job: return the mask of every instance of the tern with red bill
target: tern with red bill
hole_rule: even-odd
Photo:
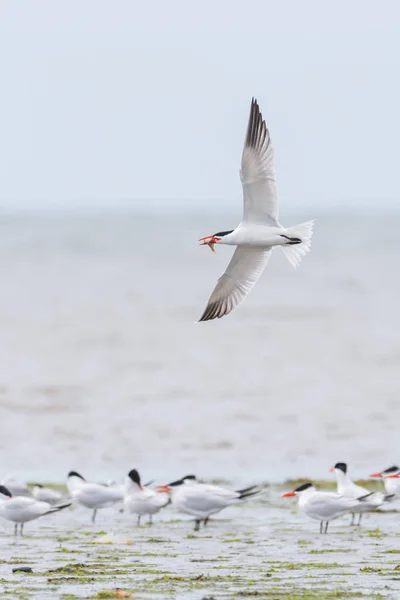
[[[394,496],[396,499],[400,498],[400,468],[396,465],[394,465],[380,472],[375,472],[369,475],[370,477],[381,478],[383,481],[384,486],[387,493]]]
[[[314,485],[308,482],[291,491],[285,493],[280,497],[290,497],[294,496],[298,498],[298,503],[299,509],[303,511],[309,517],[320,521],[320,533],[327,533],[329,522],[346,513],[354,511],[360,504],[365,496],[358,498],[349,498],[335,492],[317,491]]]
[[[329,470],[335,473],[337,482],[337,492],[343,496],[349,498],[356,499],[360,497],[364,497],[363,502],[360,502],[359,505],[352,510],[352,519],[350,525],[355,525],[355,514],[358,512],[359,516],[357,525],[360,525],[362,517],[362,513],[371,511],[383,505],[385,501],[391,500],[392,496],[383,494],[382,492],[372,492],[354,483],[348,473],[347,463],[339,462]]]
[[[170,503],[170,496],[167,489],[154,490],[142,485],[140,475],[136,469],[132,469],[127,476],[126,487],[126,494],[124,500],[124,505],[126,510],[131,513],[137,514],[137,524],[140,525],[141,516],[149,515],[149,523],[152,524],[152,515],[157,513]]]
[[[310,249],[314,221],[310,221],[288,228],[282,227],[278,220],[278,203],[275,176],[274,153],[269,132],[256,100],[252,99],[250,114],[242,158],[240,174],[243,190],[244,207],[242,221],[236,229],[221,231],[213,235],[206,236],[200,239],[200,245],[208,245],[213,252],[216,244],[237,246],[225,273],[220,278],[199,321],[205,321],[223,317],[233,311],[244,299],[253,287],[266,267],[273,247],[281,246],[290,263],[295,267],[299,264],[302,258]]]
[[[20,524],[20,534],[22,537],[23,531],[23,527],[25,523],[46,515],[56,512],[68,507],[72,504],[72,500],[67,500],[54,506],[47,502],[39,501],[34,498],[25,496],[13,496],[8,488],[0,484],[0,516],[7,520],[11,521],[15,523],[15,536],[18,532],[18,524]]]
[[[239,503],[244,500],[261,493],[261,486],[253,486],[239,490],[231,490],[214,485],[198,482],[194,475],[188,475],[180,479],[172,482],[165,486],[159,486],[160,490],[170,491],[172,505],[180,512],[195,516],[195,531],[199,530],[202,520],[206,526],[210,517],[228,506]]]

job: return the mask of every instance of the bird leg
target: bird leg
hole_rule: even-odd
[[[320,534],[322,534],[323,530],[323,521],[320,521]]]
[[[14,535],[17,536],[18,532],[18,523],[15,523],[14,530]]]
[[[152,516],[150,513],[149,518],[149,525],[152,525]]]
[[[327,533],[329,521],[326,521],[325,528],[325,532],[324,530],[325,535]]]
[[[96,522],[95,521],[96,516],[97,512],[97,509],[94,509],[92,516],[92,523]]]
[[[206,526],[209,520],[209,517],[207,517],[204,521],[204,526]]]
[[[355,525],[354,524],[355,517],[355,513],[351,513],[352,515],[352,519],[350,525],[351,526]]]
[[[194,531],[198,531],[200,530],[200,526],[201,520],[196,518],[195,523]]]
[[[21,523],[20,526],[20,535],[22,538],[23,534],[23,525],[25,524]]]
[[[139,513],[137,521],[137,526],[140,526],[141,515]]]
[[[359,517],[357,525],[360,526],[362,515],[361,511],[359,514]]]

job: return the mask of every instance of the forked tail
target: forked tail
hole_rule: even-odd
[[[50,514],[56,512],[57,512],[72,505],[72,500],[68,500],[64,502],[56,505],[55,505],[48,510],[45,514]]]
[[[286,229],[286,233],[289,238],[296,238],[302,241],[300,242],[281,246],[283,251],[290,263],[295,268],[299,265],[304,255],[310,251],[312,235],[313,233],[314,220],[312,220]]]
[[[250,487],[239,490],[236,490],[236,492],[241,495],[239,495],[239,499],[243,499],[258,495],[263,491],[263,489],[261,485],[255,485]]]

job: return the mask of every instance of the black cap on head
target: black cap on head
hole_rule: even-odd
[[[12,497],[12,495],[11,493],[5,486],[1,485],[0,486],[0,494],[10,497]]]
[[[140,476],[137,470],[136,469],[132,469],[129,473],[128,475],[131,480],[135,483],[140,486],[141,484]]]
[[[339,462],[335,464],[334,468],[341,470],[345,475],[347,472],[347,464],[342,462]]]
[[[381,472],[385,473],[395,473],[399,471],[400,471],[399,467],[394,465],[388,468]]]
[[[311,488],[309,487],[313,487],[313,484],[308,482],[308,483],[303,484],[295,489],[294,492],[298,492],[305,491],[305,490]]]
[[[176,480],[167,484],[169,488],[170,487],[175,487],[183,484],[185,480],[181,479],[180,480]]]
[[[84,481],[85,481],[85,478],[78,473],[79,472],[74,471],[70,471],[68,474],[68,478],[71,477],[77,477]]]
[[[184,484],[185,480],[190,480],[194,481],[196,480],[196,476],[194,475],[186,475],[186,476],[178,480],[176,480],[168,484],[169,487],[173,487],[178,486]]]
[[[226,231],[222,231],[214,234],[215,237],[224,237],[224,236],[229,234],[233,232],[233,230],[228,230]]]

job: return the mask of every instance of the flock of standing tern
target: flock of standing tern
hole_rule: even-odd
[[[335,473],[337,481],[337,492],[317,491],[314,485],[309,482],[283,494],[282,497],[296,496],[298,500],[298,506],[307,516],[320,521],[320,533],[327,533],[328,527],[330,521],[347,513],[352,513],[351,525],[355,525],[355,516],[358,512],[359,517],[357,525],[360,525],[363,512],[371,512],[384,504],[400,498],[400,467],[392,466],[380,472],[372,473],[369,477],[379,477],[383,479],[385,492],[371,492],[353,482],[347,472],[347,463],[340,462],[330,469]]]
[[[314,220],[285,229],[278,221],[278,204],[275,176],[274,153],[269,132],[261,114],[257,101],[253,98],[242,157],[240,175],[242,183],[244,204],[242,221],[236,229],[223,231],[201,238],[201,245],[208,245],[213,252],[216,244],[237,246],[225,273],[219,279],[200,320],[205,321],[223,317],[233,311],[244,299],[260,277],[275,247],[280,246],[291,263],[295,268],[310,249]],[[70,471],[67,482],[69,497],[65,498],[55,490],[38,486],[31,491],[11,477],[3,478],[0,487],[0,516],[15,523],[16,535],[19,523],[21,535],[25,522],[66,508],[75,502],[93,510],[92,521],[98,509],[122,503],[126,511],[137,515],[139,525],[142,516],[148,515],[151,522],[153,515],[170,504],[180,511],[194,517],[196,530],[211,517],[226,507],[256,496],[262,492],[262,485],[233,491],[217,486],[199,482],[193,474],[167,484],[154,487],[151,483],[142,486],[138,470],[131,470],[123,485],[89,482],[77,472]],[[320,521],[320,532],[327,532],[329,521],[348,512],[352,514],[352,525],[358,512],[360,523],[363,512],[375,509],[400,496],[400,469],[395,466],[372,475],[382,477],[386,492],[371,492],[351,482],[345,463],[337,463],[333,469],[337,478],[338,492],[317,491],[311,483],[306,483],[282,496],[297,496],[299,508],[310,517]]]
[[[188,475],[164,485],[155,486],[153,481],[143,485],[138,470],[132,469],[122,485],[115,482],[103,483],[91,482],[75,471],[69,472],[67,480],[68,498],[52,488],[35,485],[31,491],[27,485],[10,476],[4,477],[0,485],[0,516],[15,523],[15,536],[18,532],[19,523],[21,536],[24,523],[61,510],[75,503],[92,510],[92,522],[95,522],[97,510],[115,505],[129,514],[137,515],[137,524],[140,525],[141,517],[148,516],[151,525],[153,515],[171,504],[178,511],[192,516],[195,520],[195,531],[199,530],[201,522],[206,526],[210,518],[225,508],[262,494],[264,486],[256,485],[237,490],[232,490],[212,484],[199,482],[195,475]],[[337,481],[337,492],[317,491],[312,483],[305,483],[294,490],[283,493],[282,497],[297,496],[299,508],[308,516],[320,522],[320,533],[327,533],[329,521],[347,513],[352,513],[351,525],[355,525],[355,514],[359,515],[357,524],[360,525],[362,514],[379,508],[385,503],[400,498],[400,468],[396,466],[390,467],[381,472],[373,473],[369,477],[381,477],[384,483],[385,492],[370,492],[366,489],[355,484],[348,475],[346,463],[338,463],[330,470],[335,473]]]

